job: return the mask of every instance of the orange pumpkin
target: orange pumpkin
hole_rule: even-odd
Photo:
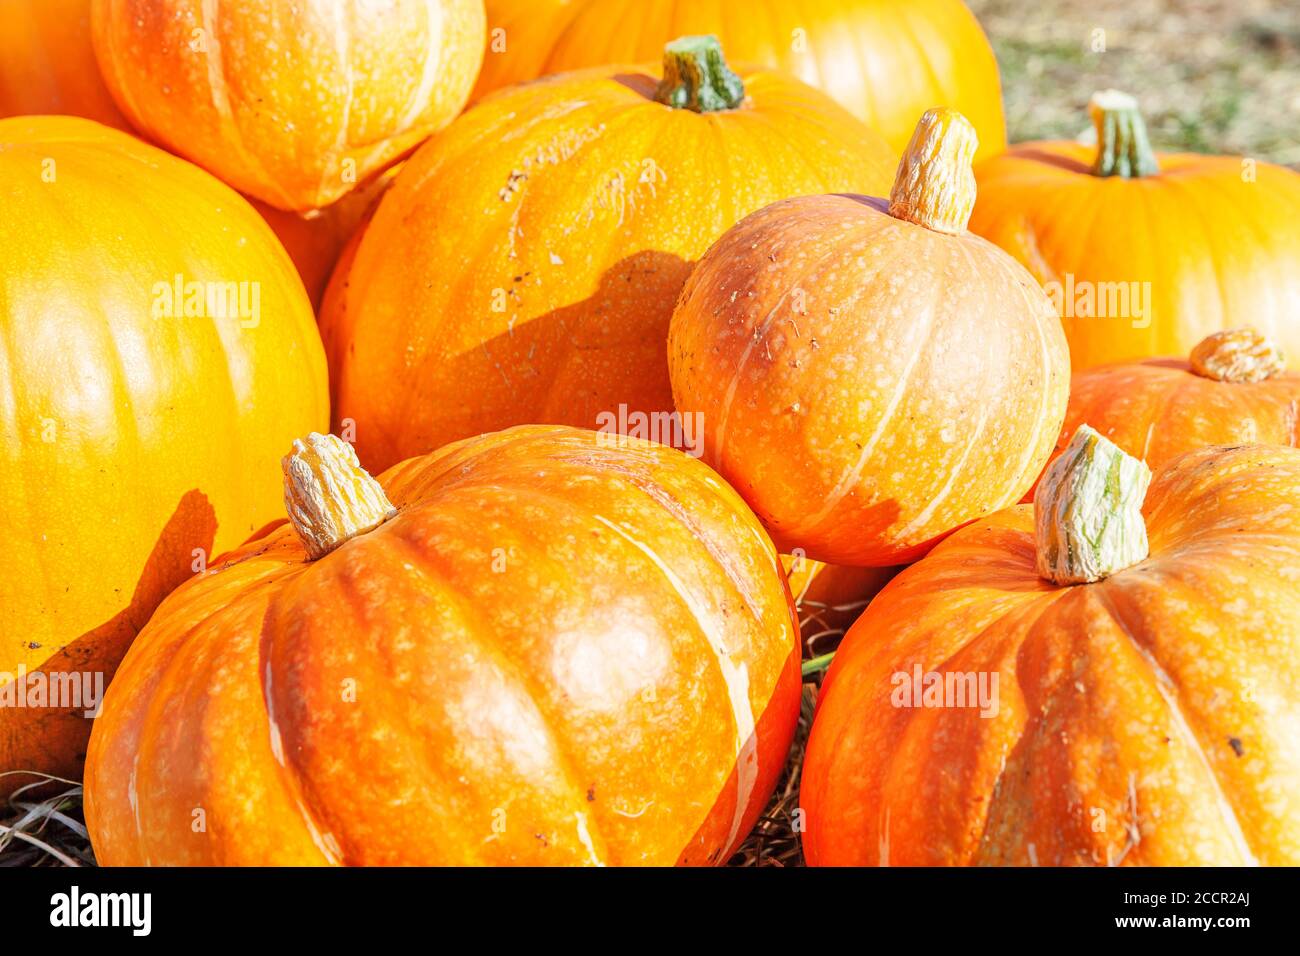
[[[458,114],[468,97],[482,56],[485,20],[481,0],[424,0],[410,3],[315,0],[277,6],[276,16],[268,16],[263,0],[93,0],[94,45],[101,72],[115,100],[134,125],[165,146],[204,166],[244,193],[284,210],[304,211],[327,206],[411,150]]]
[[[359,457],[370,467],[382,467],[457,439],[515,424],[537,422],[618,429],[638,415],[660,415],[670,438],[674,428],[665,346],[672,306],[696,258],[736,219],[776,199],[815,191],[867,188],[883,183],[892,162],[882,141],[821,94],[784,74],[763,70],[732,74],[710,38],[685,38],[666,52],[664,83],[643,68],[613,67],[568,75],[502,92],[464,115],[411,158],[379,206],[346,273],[347,309],[322,317],[337,398],[336,421],[353,420]]]
[[[1071,142],[1028,142],[976,167],[980,193],[969,228],[1012,253],[1048,290],[1064,323],[1074,368],[1186,353],[1209,334],[1248,322],[1275,340],[1288,354],[1300,354],[1300,234],[1300,174],[1275,166],[1238,157],[1154,153],[1132,97],[1108,90],[1094,97],[1090,107],[1099,134],[1097,147]]]
[[[117,108],[100,77],[91,42],[90,12],[91,0],[5,0],[0,3],[0,118],[16,115],[63,114],[85,117],[129,132],[130,126]]]
[[[1193,350],[1188,360],[1160,359],[1101,367],[1074,374],[1065,422],[1054,454],[1060,454],[1079,425],[1087,423],[1130,454],[1142,459],[1154,470],[1184,452],[1211,445],[1258,443],[1297,446],[1300,427],[1300,375],[1284,370],[1282,356],[1266,338],[1247,328],[1211,334]]]
[[[798,628],[773,547],[739,498],[701,464],[665,446],[563,427],[527,426],[471,439],[399,465],[375,481],[358,467],[350,445],[314,434],[285,459],[285,496],[292,522],[248,543],[219,568],[179,589],[157,612],[123,663],[94,732],[86,772],[86,818],[98,860],[105,864],[699,864],[723,862],[754,824],[774,786],[791,740],[799,704]],[[192,825],[201,806],[206,826]]]
[[[782,69],[823,90],[859,119],[883,133],[895,155],[907,144],[918,115],[931,106],[952,106],[972,120],[981,138],[980,158],[995,155],[1006,146],[998,66],[980,24],[960,0],[801,0],[726,0],[706,4],[693,0],[487,0],[489,44],[474,96],[545,74],[605,64],[651,60],[667,40],[686,34],[716,34],[734,62],[759,64]]]
[[[374,208],[400,168],[400,163],[383,172],[330,206],[306,215],[285,211],[252,199],[253,205],[280,239],[298,270],[314,308],[319,309],[333,269],[351,238],[370,217]]]
[[[750,503],[782,549],[836,564],[889,565],[914,560],[947,531],[1019,500],[1049,456],[1065,412],[1069,370],[1065,342],[1050,303],[1028,273],[1001,250],[964,230],[975,190],[970,168],[975,133],[959,113],[927,111],[902,161],[890,201],[843,195],[805,197],[775,204],[743,220],[716,243],[691,275],[672,319],[668,351],[677,410],[703,419],[704,456]]]
[[[293,434],[328,421],[324,357],[301,282],[273,234],[244,200],[206,172],[122,133],[79,118],[23,117],[0,120],[0,244],[14,252],[0,260],[0,339],[0,489],[0,538],[0,628],[7,636],[0,664],[0,706],[0,770],[29,769],[76,777],[90,729],[85,706],[58,708],[17,702],[63,675],[83,674],[83,692],[108,679],[133,636],[167,592],[201,568],[209,555],[235,546],[281,510],[281,489],[265,476]],[[2,777],[5,789],[30,780]]]
[[[1201,449],[1177,458],[1158,473],[1142,506],[1149,471],[1096,433],[1082,428],[1075,445],[1047,472],[1035,506],[1016,506],[957,532],[893,581],[873,602],[844,640],[823,685],[806,755],[799,802],[806,812],[805,857],[815,865],[1300,865],[1300,759],[1295,730],[1300,721],[1300,450],[1271,446]]]

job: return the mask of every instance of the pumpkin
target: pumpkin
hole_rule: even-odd
[[[847,629],[870,601],[897,572],[897,568],[858,567],[826,564],[798,555],[781,555],[781,561],[793,599],[803,622],[803,636],[808,652],[815,655],[833,646],[833,641]]]
[[[0,121],[0,245],[17,252],[0,260],[0,335],[8,345],[0,353],[0,511],[0,632],[0,768],[77,776],[92,722],[83,715],[94,706],[40,707],[35,694],[68,676],[87,694],[108,678],[128,645],[165,593],[277,515],[282,493],[265,475],[294,434],[328,421],[325,361],[301,282],[273,234],[241,197],[198,168],[115,130],[75,117],[18,117]],[[6,789],[31,780],[2,777]]]
[[[1081,428],[1068,451],[1049,468],[1034,505],[1019,505],[960,530],[884,589],[847,635],[826,675],[807,748],[799,802],[806,812],[805,857],[814,865],[1297,865],[1300,861],[1300,757],[1295,730],[1300,721],[1300,450],[1260,445],[1198,449],[1168,462],[1152,479],[1147,468],[1091,429]]]
[[[976,167],[979,195],[969,228],[1011,252],[1047,289],[1062,318],[1075,370],[1145,358],[1187,354],[1204,336],[1248,322],[1273,339],[1287,354],[1300,355],[1300,231],[1293,227],[1300,214],[1300,175],[1277,166],[1238,157],[1155,153],[1133,97],[1108,90],[1093,97],[1090,108],[1097,131],[1096,147],[1073,142],[1024,143]]]
[[[91,0],[5,0],[0,3],[0,118],[16,115],[63,114],[82,116],[125,131],[130,129],[101,80],[91,42],[90,13]]]
[[[134,125],[156,141],[207,168],[240,191],[283,210],[306,211],[331,204],[412,149],[459,113],[469,94],[483,53],[484,17],[481,0],[425,0],[419,2],[316,0],[278,6],[270,17],[262,0],[93,0],[93,38],[101,72],[115,100]]]
[[[1154,470],[1184,452],[1205,446],[1255,443],[1297,446],[1300,426],[1300,375],[1285,371],[1283,357],[1269,339],[1252,329],[1243,328],[1214,333],[1197,345],[1186,360],[1154,359],[1095,368],[1074,374],[1066,417],[1053,457],[1063,451],[1075,430],[1085,422],[1130,454],[1142,459]]]
[[[784,553],[796,550],[826,563],[881,566],[912,561],[953,528],[1015,502],[1031,486],[1052,449],[1066,408],[1069,369],[1065,342],[1050,303],[1029,274],[996,246],[964,230],[975,190],[970,167],[975,132],[960,114],[942,108],[925,113],[899,166],[890,201],[850,195],[807,196],[771,205],[742,221],[714,244],[691,275],[671,320],[669,353],[672,388],[679,413],[702,419],[704,458],[747,499]]]
[[[999,75],[993,52],[979,24],[961,0],[808,0],[794,5],[787,0],[723,0],[714,4],[689,0],[488,0],[488,46],[474,96],[550,73],[620,62],[638,62],[654,58],[663,43],[683,34],[716,34],[734,61],[780,68],[827,93],[856,117],[884,134],[895,156],[907,145],[918,114],[933,106],[953,106],[971,119],[981,137],[980,158],[997,154],[1006,144]]]
[[[400,168],[400,163],[373,178],[329,207],[305,215],[281,210],[256,200],[251,200],[253,205],[280,239],[298,270],[314,309],[319,308],[334,267],[352,237],[370,217],[376,204]]]
[[[349,445],[332,436],[312,435],[285,458],[285,500],[291,520],[232,553],[222,566],[180,588],[157,612],[124,661],[94,731],[86,772],[86,819],[101,864],[697,864],[722,862],[753,825],[775,785],[794,731],[799,700],[798,628],[773,547],[740,499],[699,462],[664,446],[559,426],[525,426],[456,443],[370,479]],[[205,827],[193,827],[195,808],[203,808]]]
[[[867,188],[884,181],[892,162],[882,141],[820,93],[785,75],[767,70],[731,72],[712,38],[685,38],[667,47],[663,80],[640,67],[612,67],[566,75],[501,93],[466,113],[411,158],[381,202],[348,267],[345,311],[322,316],[337,398],[336,421],[353,420],[359,459],[377,469],[460,438],[525,422],[567,424],[672,440],[689,448],[695,423],[673,421],[665,342],[673,304],[695,260],[735,220],[773,200],[814,191]]]

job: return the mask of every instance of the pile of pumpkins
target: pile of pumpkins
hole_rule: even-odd
[[[749,834],[781,775],[799,714],[802,645],[793,597],[823,582],[827,605],[870,599],[825,674],[803,768],[799,814],[809,864],[1300,864],[1300,378],[1284,364],[1300,352],[1300,175],[1246,158],[1154,153],[1133,97],[1104,90],[1090,104],[1097,142],[1006,145],[997,68],[985,36],[960,0],[681,3],[622,0],[221,0],[14,0],[0,8],[0,620],[0,705],[26,680],[96,672],[112,679],[96,718],[70,708],[0,706],[0,768],[84,780],[86,824],[102,864],[723,864]],[[3,793],[43,778],[6,773]]]

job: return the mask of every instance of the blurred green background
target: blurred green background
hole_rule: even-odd
[[[966,0],[989,35],[1000,63],[1010,139],[1077,138],[1091,127],[1084,107],[1092,91],[1113,86],[1138,97],[1157,149],[1246,155],[1300,169],[1300,0]]]

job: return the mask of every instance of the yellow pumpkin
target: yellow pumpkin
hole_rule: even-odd
[[[328,423],[325,362],[310,307],[293,266],[270,230],[245,200],[204,171],[125,134],[77,117],[19,117],[0,120],[0,248],[0,374],[0,627],[0,768],[77,776],[92,722],[84,716],[134,636],[166,593],[280,513],[283,497],[274,470],[284,446],[296,433]],[[48,687],[74,673],[81,706],[53,707]],[[31,779],[0,777],[0,792]],[[44,706],[31,695],[47,687]]]

